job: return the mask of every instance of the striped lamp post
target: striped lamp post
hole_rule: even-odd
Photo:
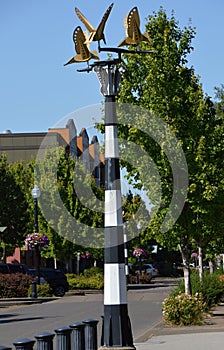
[[[96,73],[101,84],[101,92],[105,97],[105,212],[104,216],[105,238],[104,277],[104,308],[102,338],[101,344],[103,348],[110,347],[136,349],[133,345],[133,340],[130,320],[128,315],[127,298],[126,278],[125,269],[124,244],[121,193],[119,157],[117,133],[117,117],[116,112],[115,97],[118,93],[121,75],[119,70],[116,65],[116,60],[101,62],[93,68]]]
[[[124,232],[124,252],[125,266],[126,282],[128,286],[129,280],[129,274],[128,257],[128,245],[127,241],[128,243],[127,227],[128,222],[126,222],[123,224]]]

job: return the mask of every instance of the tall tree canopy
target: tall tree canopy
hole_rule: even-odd
[[[199,79],[195,74],[193,68],[187,66],[187,55],[193,50],[192,41],[195,35],[195,29],[190,26],[180,29],[173,13],[170,19],[161,7],[158,13],[148,16],[146,29],[151,39],[151,46],[146,43],[141,43],[141,50],[152,49],[152,54],[138,55],[125,55],[126,70],[121,85],[119,102],[133,104],[143,107],[153,115],[165,121],[178,140],[181,146],[187,161],[189,182],[188,193],[182,213],[170,231],[163,234],[159,229],[171,199],[173,188],[173,176],[170,163],[161,145],[156,144],[154,140],[140,131],[142,125],[151,122],[149,117],[143,117],[139,120],[138,127],[120,127],[121,136],[135,143],[141,140],[141,144],[155,162],[161,178],[162,194],[162,202],[157,214],[151,221],[151,231],[159,242],[167,247],[174,248],[179,244],[186,266],[190,252],[190,244],[194,241],[201,245],[205,246],[209,237],[219,235],[223,225],[223,216],[216,218],[223,202],[222,174],[223,170],[223,153],[220,120],[216,116],[215,109],[209,97],[204,94]],[[144,172],[144,163],[141,170]],[[148,191],[150,198],[150,189]]]
[[[19,162],[9,165],[6,156],[2,153],[0,160],[0,227],[7,227],[1,235],[2,246],[4,244],[4,252],[9,255],[12,253],[16,246],[20,246],[24,243],[25,235],[29,232],[30,222],[29,207],[27,195],[27,190],[30,184],[30,175],[32,178],[32,173],[29,168],[25,167],[23,163]],[[5,256],[1,258],[5,259]]]

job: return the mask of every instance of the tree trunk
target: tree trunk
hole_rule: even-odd
[[[3,243],[2,248],[2,254],[1,263],[6,263],[6,245],[7,244]]]
[[[187,295],[191,295],[191,290],[190,273],[189,262],[188,255],[189,255],[186,247],[182,247],[179,245],[180,252],[182,257],[183,264],[184,278],[185,294]]]
[[[201,246],[198,246],[198,261],[199,267],[198,265],[199,269],[199,279],[201,283],[203,280],[203,251]]]
[[[224,254],[220,254],[222,255],[222,268],[224,272]]]
[[[213,274],[214,272],[214,267],[213,262],[210,258],[209,260],[209,268],[210,274]]]
[[[184,267],[184,277],[185,293],[187,295],[191,295],[191,290],[190,275],[190,268]]]

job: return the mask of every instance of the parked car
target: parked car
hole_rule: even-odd
[[[67,291],[69,290],[69,286],[66,275],[60,270],[51,268],[40,268],[40,282],[41,284],[45,283],[49,283],[49,284],[53,291],[53,295],[61,297],[64,296]],[[35,277],[36,277],[36,269],[34,268],[29,268],[27,265],[23,264],[15,264],[8,263],[4,264],[0,264],[0,273],[4,274],[21,273],[31,275]]]
[[[141,271],[146,273],[150,273],[152,277],[153,278],[159,275],[159,273],[158,269],[154,268],[155,267],[151,264],[146,264],[142,263],[141,267]],[[139,272],[140,268],[139,264],[129,264],[129,269],[132,274],[135,274]]]
[[[159,275],[159,273],[157,269],[152,266],[154,265],[150,264],[144,264],[142,267],[142,269],[146,271],[148,274],[148,272],[151,273],[152,277],[155,277]]]
[[[40,282],[41,284],[48,283],[52,289],[54,295],[62,298],[69,289],[69,284],[66,276],[62,271],[58,269],[48,268],[40,268]],[[28,269],[27,273],[35,277],[37,276],[37,274],[36,269],[32,268],[33,269]]]
[[[16,264],[10,263],[1,263],[0,266],[0,273],[4,274],[19,273],[27,274],[29,269],[27,265],[23,264],[15,263]]]

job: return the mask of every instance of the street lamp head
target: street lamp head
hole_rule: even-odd
[[[38,199],[39,198],[41,193],[39,188],[35,183],[34,187],[31,192],[32,196],[34,199]]]

